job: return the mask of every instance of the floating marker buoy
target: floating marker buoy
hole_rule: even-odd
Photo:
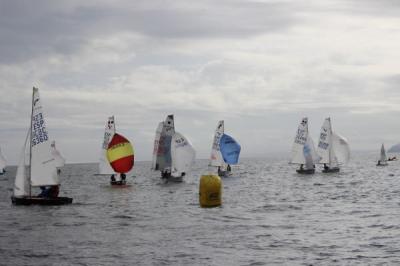
[[[121,173],[125,173],[131,170],[134,164],[134,153],[133,148],[130,142],[124,137],[116,133],[115,133],[113,137],[108,146],[107,153],[107,158],[115,172]]]
[[[222,203],[222,188],[220,176],[212,174],[208,174],[210,175],[202,175],[200,179],[199,194],[199,199],[201,208],[202,207],[216,207],[221,205]]]

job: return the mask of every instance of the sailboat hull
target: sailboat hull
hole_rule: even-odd
[[[313,174],[315,173],[315,169],[296,169],[296,172],[299,174]]]
[[[330,168],[324,169],[323,168],[322,173],[335,173],[340,171],[340,168],[338,167],[332,167],[334,168]]]
[[[16,197],[12,196],[11,199],[13,204],[16,205],[62,205],[71,204],[73,200],[72,198],[66,197],[45,198],[41,197],[28,197],[30,196],[22,197]]]

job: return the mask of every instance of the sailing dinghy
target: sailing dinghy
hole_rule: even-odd
[[[115,133],[115,122],[114,116],[108,117],[105,127],[105,130],[101,149],[99,162],[98,167],[98,174],[95,175],[106,175],[110,176],[116,174],[114,170],[112,168],[108,160],[107,159],[107,152],[108,146],[112,138]]]
[[[16,174],[13,196],[11,198],[13,204],[20,205],[30,205],[34,204],[41,205],[60,205],[72,203],[73,198],[65,197],[58,197],[58,190],[60,183],[56,167],[55,159],[52,154],[52,150],[49,136],[44,117],[43,107],[40,100],[38,88],[33,87],[32,104],[31,123],[25,140]],[[32,187],[43,187],[48,185],[52,192],[50,195],[41,197],[32,195]]]
[[[160,123],[157,128],[153,151],[158,151],[153,153],[154,157],[153,169],[161,171],[162,178],[168,180],[166,181],[182,182],[183,178],[191,169],[194,163],[195,157],[195,151],[191,143],[185,136],[180,133],[175,131],[174,122],[174,115],[168,115],[165,121]],[[162,127],[160,131],[161,124]]]
[[[326,118],[321,128],[320,136],[318,145],[317,152],[320,157],[319,163],[324,165],[323,173],[328,173],[337,172],[341,171],[339,165],[344,164],[348,162],[350,158],[350,149],[347,140],[343,137],[333,132],[330,118]]]
[[[386,166],[388,165],[387,161],[387,157],[386,153],[383,142],[382,144],[380,154],[380,158],[377,163],[377,166]]]
[[[302,174],[315,174],[315,163],[317,160],[317,156],[314,145],[313,141],[310,136],[308,130],[308,118],[306,117],[302,119],[302,120],[298,128],[292,148],[290,164],[299,164],[300,168],[296,170],[297,173]]]
[[[107,157],[108,161],[112,168],[115,172],[121,174],[117,180],[115,175],[112,174],[110,184],[113,186],[121,186],[123,187],[130,186],[126,184],[126,173],[132,169],[134,165],[134,152],[132,144],[123,136],[117,133],[115,133],[112,138],[107,148]]]
[[[6,172],[5,168],[7,165],[7,164],[6,160],[1,151],[1,148],[0,150],[0,175],[2,175]]]
[[[231,171],[231,165],[238,163],[239,156],[241,148],[237,141],[230,136],[224,133],[224,121],[222,120],[218,122],[215,132],[211,152],[211,156],[209,166],[217,168],[218,174],[220,176],[227,176]]]

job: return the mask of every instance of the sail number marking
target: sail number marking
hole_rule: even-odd
[[[48,140],[48,133],[44,124],[44,120],[43,115],[42,113],[39,113],[33,116],[32,125],[32,140],[31,138],[32,147],[36,145],[44,142]]]

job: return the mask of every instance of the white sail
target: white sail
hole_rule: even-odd
[[[99,165],[99,174],[102,175],[110,175],[115,174],[115,173],[110,164],[106,156],[108,145],[112,138],[115,133],[115,123],[114,116],[112,116],[108,118],[105,128],[105,130],[102,147],[100,156]]]
[[[336,157],[339,164],[345,164],[349,162],[350,158],[350,148],[347,139],[334,132],[333,131],[332,138],[332,146]]]
[[[220,140],[222,136],[224,133],[224,121],[222,120],[218,122],[215,132],[212,145],[210,161],[210,166],[223,167],[221,166],[225,165],[220,149]]]
[[[175,134],[174,119],[173,115],[168,115],[166,119],[163,123],[163,126],[162,131],[160,137],[158,150],[157,155],[158,170],[163,171],[166,169],[171,168],[172,163],[171,156],[171,146],[172,136]]]
[[[308,120],[307,118],[303,118],[298,128],[292,148],[291,154],[291,158],[290,163],[297,164],[305,164],[304,150],[304,146],[307,140],[308,136]]]
[[[333,133],[330,118],[326,118],[321,128],[320,137],[318,145],[318,154],[320,158],[318,163],[328,164],[330,168],[337,167],[338,165],[338,159],[336,155],[335,148],[335,143],[333,143]]]
[[[157,161],[157,156],[159,149],[159,143],[161,135],[162,129],[163,131],[163,126],[164,122],[160,122],[157,127],[154,142],[153,154],[152,163],[152,167],[150,167],[154,170],[158,170],[158,165],[159,165]]]
[[[27,166],[29,163],[29,151],[27,151],[27,145],[28,139],[30,136],[30,130],[29,128],[25,142],[23,148],[22,148],[19,161],[16,174],[14,187],[13,194],[18,197],[25,196],[29,195],[29,190],[28,171]]]
[[[65,158],[63,158],[59,151],[56,149],[55,145],[55,141],[52,141],[51,144],[52,151],[52,155],[55,160],[55,164],[57,168],[61,168],[62,167],[65,165]]]
[[[41,103],[38,89],[34,87],[33,92],[31,130],[31,136],[30,140],[31,150],[30,181],[32,186],[57,185],[59,184],[59,182],[54,159],[51,153],[51,145],[44,117],[43,108]]]
[[[1,148],[0,150],[0,174],[3,174],[4,170],[7,165],[7,162],[1,151]]]
[[[305,163],[305,167],[306,169],[310,169],[314,168],[314,166],[317,160],[317,156],[318,158],[315,148],[314,143],[311,137],[308,134],[306,142],[304,145],[303,150],[303,154]]]
[[[172,165],[172,169],[171,174],[174,176],[181,176],[182,173],[186,173],[191,170],[194,163],[195,157],[195,151],[193,147],[189,141],[180,133],[176,132],[172,137],[171,151]]]
[[[386,163],[387,159],[386,152],[384,147],[384,143],[383,145],[382,143],[380,155],[380,160],[381,164],[382,164]]]

